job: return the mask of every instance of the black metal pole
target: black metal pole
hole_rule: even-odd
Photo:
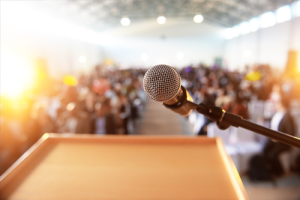
[[[292,146],[299,148],[300,148],[300,138],[295,137],[287,134],[264,127],[244,119],[240,116],[230,113],[228,113],[224,110],[222,108],[211,105],[202,104],[198,105],[194,103],[190,102],[188,102],[191,108],[193,107],[194,108],[200,113],[211,119],[213,121],[217,122],[218,127],[221,129],[225,129],[232,125],[233,126],[237,127],[241,127],[252,131],[262,135],[266,136],[275,140],[286,144]]]
[[[300,138],[295,137],[281,132],[272,130],[262,126],[256,124],[246,120],[242,119],[241,118],[240,127],[244,128],[260,134],[268,137],[280,142],[282,142],[289,145],[300,148]]]

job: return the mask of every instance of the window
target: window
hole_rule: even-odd
[[[239,25],[235,25],[237,26],[232,27],[232,33],[233,37],[238,37],[240,34],[240,29]]]
[[[248,34],[250,31],[250,26],[249,22],[244,22],[240,24],[240,34],[243,35]]]
[[[276,18],[274,13],[272,12],[268,12],[263,14],[259,17],[260,22],[260,26],[263,28],[266,28],[272,26],[276,24]]]
[[[277,23],[281,23],[287,21],[291,19],[291,7],[288,5],[281,7],[280,8],[276,10],[276,15]]]
[[[292,9],[291,7],[293,17],[300,17],[300,1],[297,1],[292,4]]]
[[[233,38],[233,33],[232,28],[228,28],[226,29],[224,34],[225,38],[229,40]]]
[[[253,32],[257,31],[259,27],[259,21],[257,17],[252,19],[249,21],[250,30]]]

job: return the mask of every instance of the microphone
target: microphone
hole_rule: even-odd
[[[295,137],[290,135],[261,126],[250,121],[244,119],[240,116],[227,112],[221,108],[213,105],[207,105],[202,103],[198,105],[193,102],[193,100],[187,91],[181,84],[181,79],[179,73],[173,68],[167,65],[162,64],[156,65],[149,69],[146,73],[143,80],[144,89],[148,96],[152,99],[156,101],[162,102],[165,107],[183,116],[187,116],[194,110],[204,115],[213,121],[217,122],[218,127],[221,129],[225,129],[231,126],[244,128],[276,140],[292,146],[300,148],[300,138]]]
[[[194,104],[190,104],[194,101],[188,92],[181,84],[181,79],[179,73],[173,68],[169,66],[164,64],[159,64],[161,65],[156,65],[150,68],[146,73],[144,77],[143,82],[144,89],[147,95],[152,99],[159,102],[163,102],[163,105],[167,108],[183,116],[187,116],[196,108]]]

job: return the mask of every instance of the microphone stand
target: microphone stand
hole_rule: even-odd
[[[224,130],[228,128],[229,126],[240,127],[244,128],[257,133],[268,137],[278,141],[294,147],[300,148],[300,138],[295,137],[284,133],[267,128],[251,122],[242,118],[243,117],[230,113],[229,113],[222,109],[222,108],[211,105],[207,105],[202,103],[200,104],[199,105],[189,101],[186,101],[186,106],[193,109],[197,110],[197,112],[204,115],[213,121],[217,122],[217,126],[221,129]]]

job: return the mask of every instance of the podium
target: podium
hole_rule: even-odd
[[[167,200],[204,199],[231,200],[238,199],[243,200],[248,198],[238,174],[230,158],[225,152],[222,142],[219,138],[192,137],[115,136],[79,135],[57,134],[46,134],[2,175],[0,181],[0,194],[1,200],[8,199],[45,200],[92,199],[117,200],[121,199],[140,200]]]

